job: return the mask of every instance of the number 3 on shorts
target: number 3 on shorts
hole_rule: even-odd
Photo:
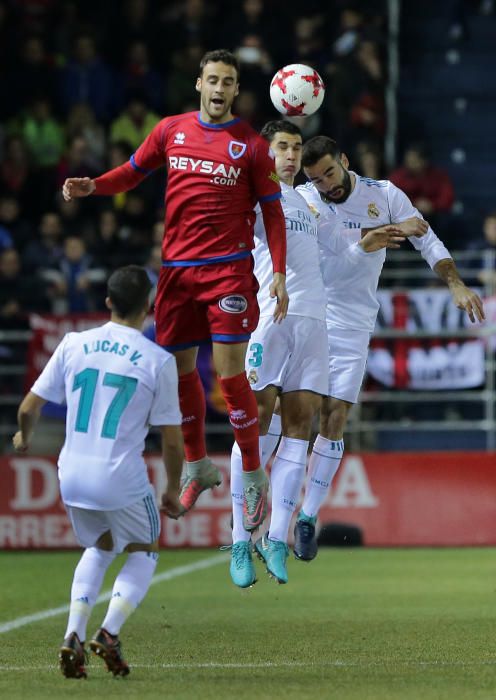
[[[254,342],[249,347],[250,356],[248,362],[249,366],[254,368],[258,367],[262,364],[263,348],[262,344]]]

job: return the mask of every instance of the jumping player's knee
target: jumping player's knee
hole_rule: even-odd
[[[291,410],[287,412],[283,412],[282,421],[282,428],[284,436],[295,439],[308,440],[310,436],[313,416],[314,416],[314,411],[312,407],[303,404],[299,406],[292,406]]]
[[[173,353],[175,357],[179,376],[181,376],[192,373],[196,370],[196,366],[198,349],[197,346],[178,351]]]
[[[258,406],[259,432],[261,436],[266,435],[269,429],[270,424],[272,417],[272,411],[268,407],[264,405],[259,403]]]
[[[311,419],[302,418],[299,422],[289,422],[283,429],[283,433],[285,437],[302,440],[309,440],[311,432]]]
[[[329,404],[329,411],[326,417],[325,434],[321,433],[325,438],[332,440],[342,439],[346,425],[348,414],[352,404],[343,400],[332,398]],[[323,421],[321,417],[321,424]]]
[[[245,373],[245,358],[247,343],[243,342],[239,343],[225,343],[213,342],[213,358],[215,369],[220,378],[225,379],[236,377]]]
[[[271,422],[276,401],[278,397],[279,388],[274,385],[269,385],[262,390],[254,391],[258,409],[259,433],[261,437],[268,433]]]
[[[270,424],[270,417],[267,416],[267,414],[259,414],[259,431],[260,437],[261,437],[265,436],[268,432],[268,431]]]

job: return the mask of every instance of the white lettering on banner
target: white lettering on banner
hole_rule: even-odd
[[[65,515],[48,514],[37,516],[39,515],[0,516],[0,548],[32,547],[41,548],[73,547],[78,546],[68,519]]]
[[[411,347],[407,350],[407,365],[409,376],[408,387],[412,389],[439,389],[468,388],[481,385],[484,381],[484,347],[482,339],[463,342],[452,342],[445,345],[428,348]],[[395,380],[394,356],[385,348],[371,348],[369,355],[367,369],[372,376],[386,386],[390,387],[394,386]]]
[[[0,516],[0,548],[4,548],[8,546],[13,547],[18,546],[16,532],[16,524],[18,519],[14,516]]]
[[[373,494],[370,483],[368,479],[363,460],[359,457],[351,456],[344,460],[337,475],[336,486],[331,488],[329,502],[329,506],[345,508],[349,507],[362,508],[376,508],[379,504],[379,500]]]
[[[163,533],[161,539],[165,536],[165,541],[170,547],[189,546],[199,546],[197,547],[209,546],[212,544],[213,536],[211,532],[212,519],[210,514],[206,513],[196,513],[192,512],[177,520],[173,520],[166,517],[162,517],[162,529]]]
[[[476,340],[463,343],[449,343],[444,347],[435,347],[427,351],[420,348],[411,348],[408,353],[408,366],[410,377],[410,386],[415,389],[426,388],[466,388],[483,384],[484,380],[484,349],[482,341]]]
[[[397,341],[402,345],[403,356],[399,356],[403,363],[406,358],[407,379],[405,388],[422,390],[445,389],[461,389],[479,386],[484,383],[485,370],[484,363],[484,339],[476,337],[479,324],[471,324],[468,315],[454,305],[450,292],[444,289],[428,290],[411,290],[405,295],[408,307],[407,317],[402,328],[410,333],[411,337]],[[395,387],[396,380],[397,340],[386,340],[386,347],[376,347],[373,337],[366,370],[372,377],[388,387]],[[377,293],[380,307],[375,330],[392,328],[394,324],[394,293],[389,290],[382,290]],[[464,340],[436,340],[436,332],[441,331],[458,331],[467,328],[472,328],[475,338]],[[431,338],[415,339],[416,331],[426,331],[433,334]]]
[[[464,310],[458,309],[454,304],[450,292],[444,289],[428,290],[410,290],[407,295],[408,311],[408,317],[406,321],[406,330],[413,332],[420,330],[435,332],[439,330],[459,330],[465,328],[475,328]],[[389,290],[378,290],[377,296],[380,306],[375,329],[386,329],[393,326],[393,292]],[[481,289],[475,289],[476,293],[481,293]]]
[[[57,471],[53,464],[50,461],[39,458],[20,458],[10,460],[11,467],[15,470],[16,477],[15,482],[15,497],[10,504],[12,510],[42,510],[56,504],[59,499],[59,493]],[[38,472],[42,475],[43,483],[43,488],[40,496],[34,496],[33,481],[34,472]]]

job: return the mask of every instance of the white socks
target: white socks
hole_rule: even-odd
[[[129,554],[127,560],[118,575],[113,586],[112,597],[104,620],[101,626],[113,635],[117,635],[126,620],[144,598],[149,588],[158,560],[158,552],[137,551]]]
[[[315,517],[326,498],[334,476],[338,470],[344,451],[344,440],[335,441],[326,439],[319,434],[314,443],[312,452],[309,463],[308,475],[306,480],[304,501],[302,507],[304,514],[310,517]]]
[[[231,456],[231,476],[230,480],[232,503],[233,524],[232,533],[233,543],[250,540],[251,534],[244,529],[243,524],[243,494],[242,461],[241,452],[237,443],[235,442],[232,449]],[[276,445],[280,435],[274,436],[268,435],[259,437],[259,447],[261,462],[261,468],[265,469],[267,462],[272,454],[274,442],[274,437],[276,437],[275,443]]]
[[[267,434],[261,438],[261,458],[262,464],[264,468],[276,448],[282,431],[281,417],[277,414],[273,413]]]
[[[124,622],[134,610],[147,593],[158,559],[158,553],[140,551],[129,554],[127,560],[118,575],[114,584],[112,596],[105,619],[101,626],[112,634],[117,634]],[[96,602],[107,569],[117,554],[93,547],[85,550],[75,570],[71,593],[71,600],[69,616],[65,637],[69,636],[72,632],[76,632],[80,640],[85,642],[87,623],[92,609]]]
[[[92,609],[96,601],[101,588],[106,571],[117,554],[93,547],[85,550],[75,570],[73,579],[69,617],[65,637],[69,636],[72,632],[76,632],[81,641],[85,641],[87,624]]]
[[[307,454],[309,442],[305,440],[290,438],[282,436],[271,470],[272,512],[268,537],[287,543],[288,532],[291,519],[298,502],[305,473]]]
[[[242,471],[242,458],[240,449],[236,441],[232,447],[231,458],[231,468],[230,483],[232,503],[232,517],[233,521],[232,532],[232,539],[233,543],[250,540],[250,533],[245,530],[243,526],[243,503],[244,497]]]

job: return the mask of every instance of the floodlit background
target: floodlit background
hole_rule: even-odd
[[[0,0],[0,448],[0,549],[0,565],[0,694],[5,698],[86,696],[89,691],[109,697],[233,698],[452,699],[494,698],[494,549],[476,547],[496,544],[496,438],[494,349],[496,345],[496,78],[496,9],[494,0],[109,0]],[[228,554],[208,550],[231,541],[228,460],[232,437],[208,348],[201,349],[199,366],[208,399],[208,448],[225,474],[222,487],[202,495],[195,510],[179,521],[163,520],[161,558],[150,594],[122,634],[133,674],[117,688],[94,660],[88,682],[66,682],[55,667],[73,570],[79,555],[58,494],[56,458],[63,436],[63,410],[48,405],[29,455],[14,455],[10,447],[18,405],[64,333],[103,322],[105,281],[112,270],[126,263],[143,263],[155,283],[160,269],[165,172],[156,172],[130,193],[64,203],[60,186],[68,176],[95,176],[126,161],[161,117],[199,108],[194,86],[201,56],[213,48],[233,49],[241,62],[241,91],[233,110],[257,128],[278,116],[269,100],[269,82],[278,68],[296,62],[315,66],[327,85],[324,104],[316,114],[298,121],[305,138],[322,133],[336,138],[356,172],[374,179],[388,178],[404,189],[453,254],[463,278],[485,299],[487,323],[473,325],[452,304],[449,294],[410,246],[388,254],[379,292],[381,306],[360,403],[350,415],[345,457],[320,517],[322,548],[312,564],[289,561],[289,585],[278,588],[257,563],[259,583],[244,595],[230,583]],[[164,480],[156,435],[147,441],[149,472],[159,492]]]

